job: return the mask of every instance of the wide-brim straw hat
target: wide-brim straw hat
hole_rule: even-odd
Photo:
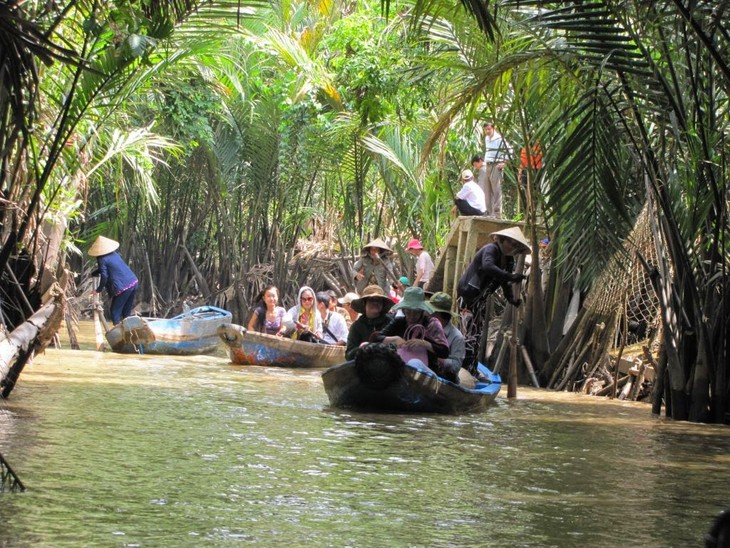
[[[429,303],[433,308],[436,313],[446,313],[452,316],[458,315],[452,311],[452,307],[453,301],[451,296],[444,292],[436,292],[429,298]]]
[[[98,236],[88,251],[88,255],[95,257],[102,256],[116,251],[119,247],[120,243],[112,239],[102,236]]]
[[[519,250],[520,253],[531,253],[531,248],[529,243],[526,239],[519,227],[511,227],[509,228],[494,232],[489,235],[496,240],[497,236],[502,236],[507,237],[513,240],[521,245],[524,249]]]
[[[368,248],[374,247],[379,248],[384,251],[388,253],[392,253],[392,250],[381,238],[377,238],[363,246],[362,251],[363,253],[367,253]]]
[[[394,303],[389,297],[385,296],[383,289],[377,285],[370,285],[365,287],[359,298],[354,300],[350,303],[351,307],[358,313],[364,314],[365,312],[366,300],[371,299],[380,300],[383,304],[383,313],[387,312],[393,307]]]
[[[393,310],[405,309],[412,310],[421,310],[430,314],[434,312],[434,308],[426,301],[425,294],[422,288],[418,287],[409,287],[404,292],[403,298],[400,302],[393,306]]]

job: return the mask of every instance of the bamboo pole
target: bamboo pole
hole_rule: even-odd
[[[99,297],[99,293],[94,290],[93,297],[94,310],[93,313],[95,332],[96,350],[101,352],[105,350],[105,337],[102,325],[103,311]]]

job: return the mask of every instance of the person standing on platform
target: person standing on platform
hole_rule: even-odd
[[[486,217],[502,218],[502,193],[503,173],[505,165],[511,154],[511,150],[507,142],[500,133],[496,131],[494,123],[490,122],[483,123],[485,151],[484,156],[484,160],[486,168],[486,188],[485,192],[486,204]]]

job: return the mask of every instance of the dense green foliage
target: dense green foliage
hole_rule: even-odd
[[[617,3],[610,0],[563,2],[417,0],[401,4],[360,3],[220,0],[208,2],[87,2],[2,4],[0,18],[8,30],[6,54],[1,58],[5,93],[0,98],[2,185],[0,272],[16,269],[17,287],[32,297],[28,306],[12,288],[3,297],[3,312],[13,325],[40,301],[49,279],[18,267],[31,255],[36,271],[57,268],[41,248],[61,236],[71,252],[100,233],[117,238],[142,278],[142,298],[163,315],[191,296],[226,305],[241,320],[262,284],[274,282],[288,295],[311,276],[308,265],[291,261],[304,242],[315,242],[321,254],[345,257],[336,278],[346,287],[350,282],[346,263],[370,237],[392,237],[394,245],[416,235],[435,251],[450,228],[449,212],[458,174],[481,147],[481,121],[493,120],[515,150],[506,174],[507,213],[527,220],[535,244],[538,224],[553,237],[554,275],[545,295],[531,293],[531,318],[558,325],[559,287],[573,278],[587,291],[617,253],[630,262],[631,232],[639,212],[648,206],[658,259],[647,267],[661,300],[670,412],[677,418],[722,421],[727,408],[727,358],[730,317],[728,294],[728,96],[730,69],[727,18],[712,2]],[[518,202],[515,179],[521,147],[543,149],[544,168],[530,171],[524,200]],[[81,253],[74,267],[83,272]]]

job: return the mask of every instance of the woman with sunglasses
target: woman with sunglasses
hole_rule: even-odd
[[[287,324],[293,329],[292,338],[308,342],[315,342],[322,337],[322,319],[315,305],[315,294],[312,288],[304,285],[298,292],[297,304],[287,311]]]

